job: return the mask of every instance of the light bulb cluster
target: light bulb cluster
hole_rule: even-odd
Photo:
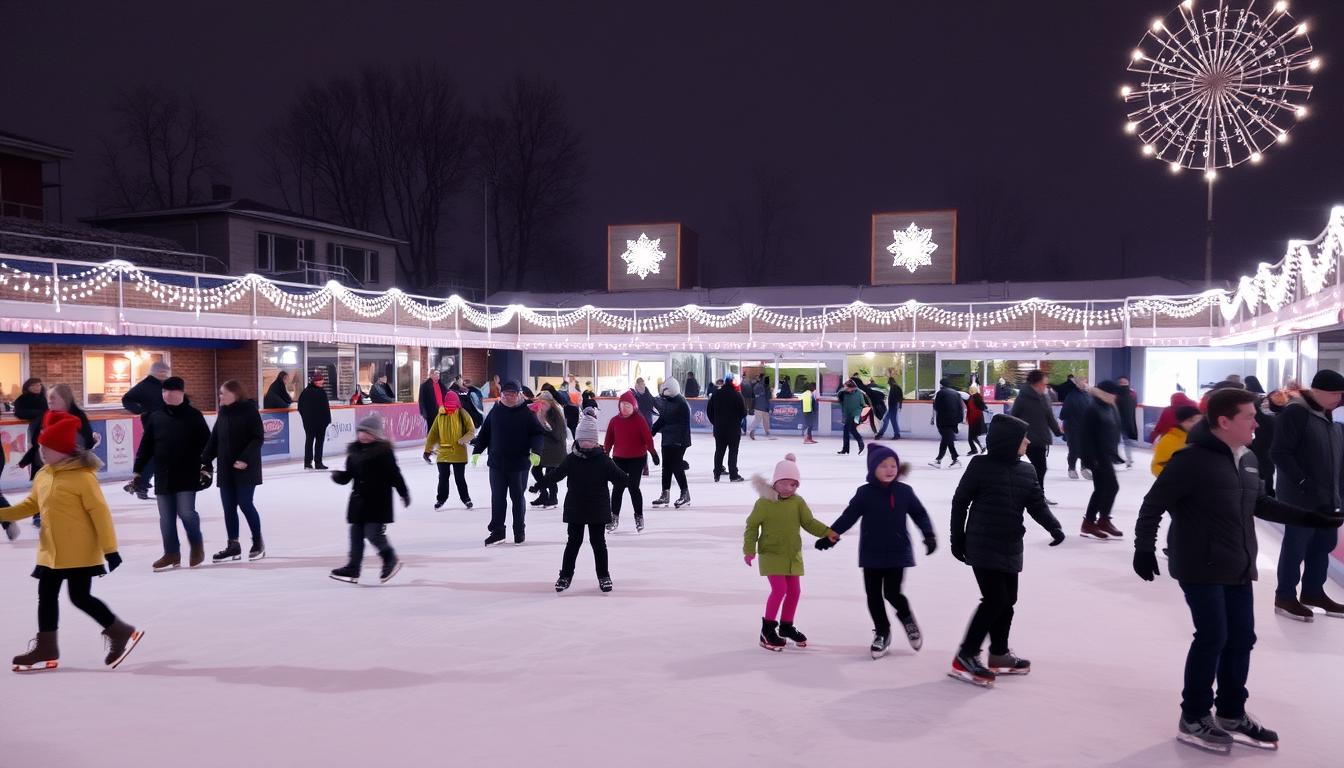
[[[1290,241],[1286,255],[1276,264],[1259,263],[1254,276],[1242,276],[1233,295],[1223,300],[1222,311],[1225,321],[1231,321],[1242,308],[1253,314],[1264,308],[1271,312],[1276,312],[1293,301],[1299,284],[1306,296],[1321,293],[1331,275],[1336,275],[1344,254],[1344,205],[1333,209],[1326,229],[1313,241]]]

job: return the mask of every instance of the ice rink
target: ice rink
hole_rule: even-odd
[[[742,527],[755,495],[750,485],[711,482],[711,438],[697,433],[691,453],[692,507],[647,511],[648,530],[635,535],[628,507],[610,544],[614,593],[600,594],[586,544],[570,591],[553,592],[564,539],[559,510],[530,512],[527,544],[484,549],[489,496],[485,465],[468,471],[476,509],[466,511],[457,499],[433,511],[434,472],[412,448],[399,453],[414,499],[388,532],[406,567],[391,584],[376,585],[376,554],[364,562],[367,585],[351,586],[326,577],[346,557],[345,489],[294,464],[269,468],[257,495],[269,553],[267,559],[154,574],[149,564],[161,553],[156,508],[106,484],[126,565],[93,587],[117,614],[147,631],[143,642],[117,671],[103,668],[99,627],[62,598],[61,667],[53,672],[0,676],[0,767],[13,768],[156,766],[807,766],[911,765],[972,766],[1192,766],[1222,763],[1339,766],[1338,720],[1344,693],[1344,620],[1323,617],[1307,625],[1274,616],[1271,596],[1278,535],[1263,522],[1249,709],[1283,738],[1279,756],[1237,746],[1231,757],[1205,754],[1175,741],[1182,667],[1192,627],[1178,586],[1164,574],[1155,584],[1139,581],[1130,568],[1134,514],[1151,480],[1145,451],[1132,471],[1121,470],[1116,522],[1127,534],[1122,542],[1087,541],[1076,536],[1090,483],[1066,479],[1061,446],[1052,456],[1047,488],[1070,539],[1050,549],[1046,532],[1027,521],[1026,560],[1011,645],[1034,669],[986,691],[944,676],[979,595],[971,572],[947,552],[948,505],[960,471],[929,469],[933,441],[886,442],[916,467],[909,481],[932,514],[941,548],[907,574],[905,590],[927,638],[917,655],[898,637],[884,660],[869,659],[871,633],[857,561],[857,528],[828,553],[805,548],[807,568],[797,622],[811,647],[770,654],[756,644],[767,583],[741,559]],[[833,438],[808,447],[791,438],[743,443],[742,473],[767,473],[788,450],[800,457],[801,494],[824,522],[833,521],[865,474],[865,456],[838,456]],[[0,647],[5,660],[25,650],[36,629],[35,532],[27,521],[20,541],[0,544]],[[217,491],[198,496],[209,555],[226,543]],[[658,469],[642,483],[647,504],[657,495]]]

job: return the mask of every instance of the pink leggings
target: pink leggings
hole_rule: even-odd
[[[773,621],[779,612],[782,602],[782,613],[779,620],[788,623],[793,622],[801,593],[801,581],[799,576],[771,575],[767,576],[771,589],[766,605],[764,618]]]

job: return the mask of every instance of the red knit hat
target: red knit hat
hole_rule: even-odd
[[[49,410],[44,417],[41,431],[38,438],[39,444],[59,453],[70,455],[77,453],[80,449],[78,442],[78,434],[82,425],[80,419],[68,412]]]

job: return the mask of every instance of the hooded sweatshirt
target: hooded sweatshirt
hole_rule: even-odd
[[[646,453],[657,454],[649,424],[639,410],[636,395],[632,390],[628,390],[619,397],[620,403],[628,403],[635,407],[629,416],[618,413],[608,424],[604,441],[604,448],[614,458],[642,458]]]

